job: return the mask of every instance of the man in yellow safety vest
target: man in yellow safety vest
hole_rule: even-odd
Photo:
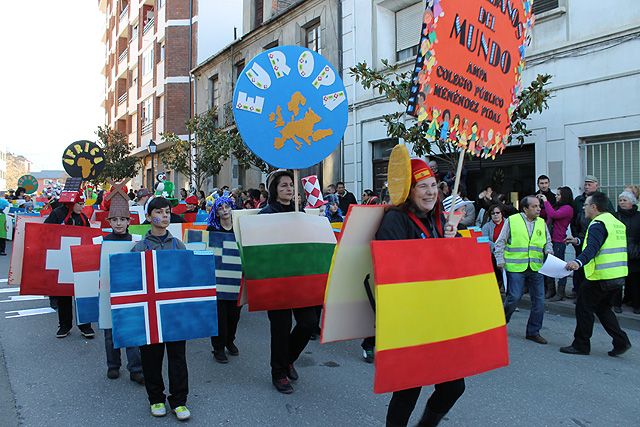
[[[613,348],[607,355],[614,357],[625,353],[631,346],[628,336],[621,328],[612,308],[613,298],[622,287],[628,273],[626,226],[607,211],[609,201],[605,193],[597,192],[587,197],[583,207],[586,218],[591,219],[583,243],[574,237],[571,243],[578,245],[582,243],[582,253],[573,261],[567,263],[566,269],[575,271],[584,267],[585,281],[578,290],[576,306],[576,326],[573,343],[569,346],[560,348],[561,353],[588,355],[590,351],[590,339],[592,335],[594,322],[594,314],[597,315],[602,325],[613,340]]]
[[[549,231],[544,221],[540,216],[541,207],[539,199],[534,196],[526,196],[519,202],[523,211],[507,218],[494,247],[497,266],[507,271],[507,293],[504,305],[506,320],[509,321],[523,295],[525,286],[528,286],[531,302],[531,310],[526,329],[526,338],[539,344],[547,344],[547,340],[540,335],[544,314],[544,296],[545,292],[543,276],[538,272],[543,264],[545,254],[553,253],[552,245]]]

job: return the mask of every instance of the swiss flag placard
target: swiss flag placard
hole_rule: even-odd
[[[26,223],[25,228],[25,238],[24,257],[30,261],[23,265],[20,295],[74,296],[74,277],[72,268],[70,247],[78,245],[92,245],[94,237],[102,236],[101,230],[95,228],[76,226],[49,224]]]

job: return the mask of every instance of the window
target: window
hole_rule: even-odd
[[[640,138],[613,141],[587,142],[581,146],[581,156],[583,176],[588,175],[595,175],[599,180],[600,190],[608,195],[615,207],[618,196],[626,185],[640,183],[640,171],[637,160],[640,156]]]
[[[132,27],[131,42],[132,40],[132,42],[137,39],[138,35],[139,28],[137,24]]]
[[[216,75],[209,78],[209,87],[210,99],[210,103],[209,107],[217,109],[219,108],[219,87],[218,76]]]
[[[164,0],[157,0],[157,8],[159,9],[163,7],[165,2]]]
[[[308,48],[321,54],[321,38],[320,21],[318,20],[305,27],[305,46]]]
[[[164,115],[164,96],[159,96],[161,97],[157,97],[157,104],[156,108],[157,114],[157,118],[162,118]]]
[[[373,178],[373,191],[378,195],[384,187],[385,182],[387,182],[387,176],[390,153],[394,146],[398,144],[398,138],[391,138],[389,139],[379,140],[371,142],[372,146]]]
[[[265,51],[279,46],[279,41],[277,40],[275,40],[271,42],[264,46],[264,48],[263,48]]]
[[[417,54],[424,11],[423,3],[421,2],[395,12],[396,38],[396,61],[403,61],[411,58],[415,58]]]
[[[559,4],[559,0],[536,0],[533,4],[533,14],[539,14],[558,8]]]
[[[254,0],[254,23],[253,28],[257,28],[259,26],[263,23],[263,0]]]
[[[245,64],[244,60],[241,60],[237,62],[234,67],[234,80],[233,78],[234,85],[238,78],[241,74],[245,66]]]
[[[141,114],[141,124],[142,134],[146,134],[152,130],[153,118],[153,97],[149,97],[143,101],[142,105]]]
[[[142,70],[143,82],[153,75],[154,59],[153,48],[150,48],[142,54]]]
[[[165,44],[164,42],[160,45],[159,50],[159,62],[163,61],[165,57]]]

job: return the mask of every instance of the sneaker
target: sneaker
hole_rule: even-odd
[[[363,357],[366,363],[373,363],[374,361],[374,351],[372,350],[364,350],[363,348]]]
[[[293,393],[294,390],[288,378],[284,377],[285,378],[275,379],[272,380],[273,384],[277,390],[279,392],[285,394],[289,394]]]
[[[228,359],[226,355],[224,350],[219,351],[215,350],[213,350],[213,355],[215,360],[219,363],[224,364],[228,363]]]
[[[287,376],[290,380],[294,381],[298,380],[299,376],[296,370],[293,365],[294,364],[290,364],[288,368]]]
[[[190,412],[186,406],[177,406],[173,411],[175,414],[178,420],[183,421],[188,420],[190,417]]]
[[[119,369],[117,368],[109,368],[107,372],[107,378],[111,379],[115,379],[119,378]]]
[[[235,344],[233,343],[230,344],[226,346],[226,347],[229,353],[229,355],[234,356],[238,356],[239,354],[239,350]]]
[[[152,416],[157,417],[162,417],[166,415],[167,414],[166,407],[164,403],[157,403],[151,405],[151,412]]]
[[[70,331],[70,328],[68,327],[61,326],[58,330],[56,336],[58,338],[63,338],[69,335]]]
[[[90,339],[94,338],[95,334],[95,332],[88,323],[87,325],[83,325],[79,326],[81,333],[85,338]]]
[[[137,383],[141,385],[144,385],[144,376],[142,372],[134,372],[130,373],[130,380]]]

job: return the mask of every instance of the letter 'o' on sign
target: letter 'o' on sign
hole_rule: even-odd
[[[238,77],[233,100],[233,110],[236,124],[244,142],[251,151],[267,163],[277,168],[302,169],[315,165],[331,154],[338,146],[346,128],[348,104],[344,85],[336,70],[324,57],[308,49],[295,46],[281,46],[261,53],[251,60]]]

